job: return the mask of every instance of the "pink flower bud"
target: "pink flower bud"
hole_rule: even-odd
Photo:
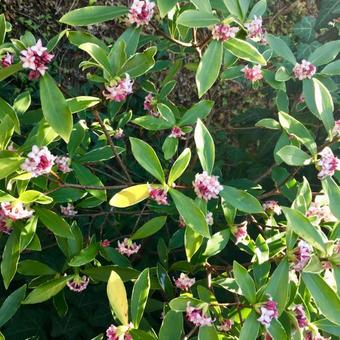
[[[50,173],[55,161],[55,156],[52,155],[46,146],[39,148],[38,146],[34,145],[31,152],[27,156],[24,163],[21,166],[22,170],[27,171],[25,172],[31,173],[32,177],[37,177],[44,174]]]
[[[254,16],[254,18],[250,23],[246,23],[244,26],[247,28],[248,32],[247,38],[257,42],[264,45],[267,44],[266,34],[266,30],[262,27],[262,18],[260,17]]]
[[[214,26],[212,30],[212,38],[216,40],[222,41],[226,41],[232,38],[235,38],[236,34],[239,30],[239,28],[237,27],[232,27],[226,24],[218,24]]]
[[[218,330],[222,332],[227,332],[231,330],[231,329],[234,324],[233,320],[229,319],[225,319],[218,327],[217,325]]]
[[[67,285],[70,290],[78,293],[84,291],[87,287],[90,281],[88,277],[84,275],[84,276],[81,277],[77,275],[74,279],[68,281],[67,284]]]
[[[308,325],[308,321],[303,307],[302,305],[296,305],[294,309],[294,311],[296,318],[298,322],[299,327],[302,328],[306,327]]]
[[[275,215],[280,215],[281,213],[281,208],[278,203],[277,201],[273,200],[267,200],[269,201],[265,201],[262,205],[263,209],[267,212],[277,214]]]
[[[127,238],[123,238],[125,239],[121,242],[119,241],[117,242],[118,246],[116,249],[120,254],[125,255],[129,257],[134,254],[138,253],[141,247],[141,245],[138,245]]]
[[[173,127],[170,135],[168,136],[171,138],[183,139],[183,136],[185,136],[185,132],[182,131],[180,127],[174,126],[176,127]]]
[[[154,11],[155,3],[148,0],[141,1],[139,0],[134,0],[134,1],[132,5],[129,10],[128,21],[132,24],[136,23],[137,27],[144,25],[147,25],[150,21],[154,13]]]
[[[298,62],[295,66],[294,65],[293,71],[295,78],[296,78],[300,80],[309,79],[313,78],[312,77],[316,72],[316,67],[312,64],[309,62],[305,60],[302,60],[300,65]]]
[[[302,240],[300,240],[297,247],[295,248],[294,252],[295,258],[294,269],[297,271],[302,271],[305,266],[306,266],[310,259],[313,249],[308,243]]]
[[[108,85],[104,87],[107,89],[103,91],[103,94],[106,99],[109,100],[117,102],[121,102],[126,100],[127,96],[133,92],[132,88],[133,84],[133,81],[131,81],[130,77],[127,73],[124,79],[119,80],[118,83],[112,86]]]
[[[62,206],[60,206],[61,213],[65,216],[70,217],[76,216],[75,215],[79,212],[77,211],[76,211],[74,206],[70,203],[68,203],[66,207]]]
[[[55,159],[55,163],[57,166],[58,170],[64,173],[68,173],[72,171],[72,170],[69,165],[70,165],[70,158],[65,156],[57,156]]]
[[[156,201],[158,205],[166,205],[170,204],[168,202],[167,192],[164,189],[160,188],[152,188],[150,185],[149,190],[149,196],[152,200]]]
[[[184,291],[188,291],[191,287],[191,286],[195,284],[195,278],[189,278],[189,276],[183,273],[181,273],[179,278],[176,279],[175,282],[176,287]]]
[[[269,327],[271,322],[273,319],[277,319],[279,315],[277,307],[277,302],[269,298],[269,300],[262,304],[260,308],[261,315],[257,320],[267,328]]]
[[[6,55],[2,56],[1,60],[1,64],[3,68],[6,68],[13,64],[14,60],[14,59],[13,55],[7,52]]]
[[[199,198],[203,199],[206,201],[208,201],[213,198],[218,198],[218,195],[221,190],[223,190],[223,186],[221,186],[218,180],[218,176],[211,176],[207,174],[208,173],[204,171],[204,172],[200,174],[196,174],[195,179],[193,183],[194,190],[196,194]]]
[[[340,170],[340,160],[335,156],[334,155],[332,151],[329,147],[325,147],[320,153],[321,158],[320,159],[318,163],[318,165],[321,169],[318,174],[318,178],[321,180],[329,176],[333,176],[335,172],[336,171]]]
[[[248,80],[252,81],[253,82],[261,80],[263,77],[261,69],[261,65],[256,65],[252,68],[249,68],[247,64],[241,71],[244,73],[244,77]]]
[[[186,309],[186,318],[192,323],[196,326],[200,327],[201,326],[208,326],[212,324],[213,322],[213,320],[209,317],[205,315],[204,314],[202,310],[203,309],[192,307],[188,302]]]

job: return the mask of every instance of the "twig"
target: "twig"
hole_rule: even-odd
[[[129,174],[127,169],[118,153],[117,152],[116,148],[112,141],[111,137],[107,129],[106,128],[104,123],[100,116],[99,112],[96,110],[94,110],[93,113],[94,115],[101,127],[112,150],[114,155],[117,160],[127,179],[129,183],[130,184],[134,183],[133,182]]]

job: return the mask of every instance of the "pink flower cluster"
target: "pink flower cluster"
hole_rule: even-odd
[[[214,26],[212,30],[212,38],[216,40],[222,41],[226,41],[232,38],[235,38],[236,34],[239,30],[239,28],[237,27],[232,27],[226,24],[218,24]]]
[[[122,242],[118,241],[117,244],[118,245],[116,249],[120,254],[125,255],[129,257],[134,254],[138,253],[141,247],[141,245],[137,245],[136,243],[131,240],[127,238],[124,238],[124,239]]]
[[[308,321],[303,307],[302,305],[296,305],[294,309],[294,311],[296,318],[298,322],[299,327],[302,328],[306,327],[308,325]]]
[[[231,329],[234,324],[233,320],[229,319],[225,319],[218,327],[217,325],[218,330],[222,332],[227,332],[231,330]]]
[[[152,116],[156,117],[157,119],[160,115],[161,114],[157,111],[156,104],[156,100],[150,92],[145,98],[144,101],[144,110],[148,111],[148,113]]]
[[[78,212],[77,210],[76,212],[74,205],[70,203],[68,203],[67,206],[60,206],[61,213],[65,216],[70,217],[71,217],[75,216]]]
[[[213,214],[212,212],[208,212],[205,217],[206,221],[208,225],[208,226],[212,226],[214,223]]]
[[[316,68],[314,65],[307,61],[303,59],[300,64],[298,63],[294,66],[293,71],[295,78],[302,80],[307,79],[305,78],[311,79],[312,77],[316,72]]]
[[[70,167],[70,158],[65,156],[57,156],[55,159],[55,163],[59,171],[60,171],[64,173],[68,173],[72,171],[72,170]]]
[[[246,23],[244,26],[247,28],[248,32],[247,38],[255,41],[259,43],[264,45],[267,44],[266,31],[263,27],[262,24],[262,17],[260,17],[254,16],[254,18],[250,23]]]
[[[306,213],[306,216],[313,219],[313,224],[319,225],[321,221],[328,222],[336,222],[336,218],[335,217],[330,210],[328,203],[328,200],[325,195],[317,195],[315,198],[314,202],[311,202],[311,204],[309,208]]]
[[[119,129],[114,130],[113,134],[113,138],[118,139],[122,139],[124,136],[124,132],[122,128],[117,128]]]
[[[126,100],[127,96],[133,92],[132,85],[133,87],[133,82],[128,74],[126,74],[124,79],[120,79],[119,81],[112,85],[107,85],[105,86],[106,90],[103,91],[103,96],[108,100],[119,102]]]
[[[149,197],[153,200],[159,205],[166,205],[170,204],[168,202],[167,192],[164,189],[160,188],[152,188],[150,185],[149,190]]]
[[[23,63],[23,68],[27,68],[31,70],[29,74],[29,80],[38,79],[41,75],[43,76],[48,68],[46,65],[53,59],[54,55],[48,53],[47,48],[43,46],[40,38],[35,45],[28,48],[28,49],[21,52],[21,56],[20,58]]]
[[[127,333],[125,333],[123,337],[117,334],[117,327],[112,324],[111,324],[109,328],[106,331],[106,336],[108,340],[133,340],[132,336]]]
[[[8,224],[8,219],[5,215],[2,209],[0,209],[0,232],[6,234],[10,234],[12,230]]]
[[[269,298],[269,300],[262,304],[260,308],[261,314],[261,315],[257,320],[267,328],[269,327],[271,322],[273,319],[277,319],[279,315],[277,307],[277,302]]]
[[[100,246],[105,248],[110,246],[111,245],[111,241],[107,239],[105,239],[100,242]]]
[[[195,278],[191,278],[187,275],[185,273],[181,273],[179,277],[179,278],[176,279],[175,282],[176,287],[184,291],[188,291],[191,287],[191,286],[195,284]]]
[[[202,309],[193,307],[188,302],[186,309],[186,316],[187,320],[194,324],[194,325],[199,327],[202,326],[208,326],[212,324],[213,322],[213,320],[209,317],[205,315],[204,314]]]
[[[329,176],[333,176],[335,172],[340,170],[340,159],[337,158],[329,147],[325,147],[320,153],[321,158],[320,159],[317,165],[321,168],[318,174],[318,178],[321,180]]]
[[[172,129],[171,134],[168,136],[171,138],[183,139],[183,136],[185,136],[185,132],[183,132],[181,128],[177,126],[174,126]]]
[[[34,211],[27,206],[26,206],[21,202],[2,202],[1,205],[1,212],[5,217],[10,219],[13,221],[30,218],[33,215]]]
[[[154,11],[155,3],[148,0],[144,0],[142,1],[138,0],[134,0],[134,1],[132,5],[129,10],[128,21],[132,24],[136,23],[137,27],[144,25],[147,25],[150,21],[154,13]]]
[[[223,190],[223,186],[219,184],[218,177],[216,176],[211,175],[213,176],[208,175],[206,171],[202,171],[204,172],[200,174],[196,174],[195,179],[193,183],[194,190],[196,194],[199,198],[203,199],[206,201],[208,201],[213,198],[218,198],[218,195],[221,190]]]
[[[338,121],[335,121],[335,125],[332,132],[334,137],[336,138],[340,138],[340,120],[336,120]]]
[[[309,260],[310,260],[313,249],[308,243],[302,240],[300,240],[297,246],[294,251],[295,259],[294,263],[294,267],[295,271],[302,271],[304,267],[308,264]]]
[[[247,231],[247,221],[246,221],[241,224],[236,226],[235,226],[233,230],[232,231],[233,234],[236,239],[236,244],[241,242],[245,240],[248,234]]]
[[[21,169],[29,173],[31,173],[32,177],[37,177],[44,174],[50,173],[55,161],[56,156],[53,156],[46,146],[39,148],[38,146],[34,145],[31,152],[29,152],[25,161],[21,166]]]
[[[273,200],[268,200],[263,203],[262,206],[265,211],[269,213],[273,213],[277,215],[280,215],[281,213],[281,208],[277,201]]]
[[[90,280],[89,279],[87,276],[83,275],[82,277],[78,276],[73,279],[68,281],[67,284],[68,287],[71,291],[78,292],[78,293],[84,291],[87,287],[89,283]]]
[[[1,66],[4,68],[6,68],[13,64],[14,60],[14,59],[13,55],[7,52],[6,55],[2,56],[1,61]]]
[[[258,81],[262,79],[263,79],[263,77],[261,69],[261,65],[256,65],[251,68],[247,65],[241,70],[244,74],[244,77],[252,82]]]

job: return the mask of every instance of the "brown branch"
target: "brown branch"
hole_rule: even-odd
[[[127,180],[128,180],[129,184],[132,184],[133,182],[129,174],[127,169],[118,153],[109,133],[105,126],[104,122],[103,121],[100,116],[99,112],[96,110],[94,110],[93,113],[94,115],[101,127],[112,150],[114,155],[118,162],[125,175]]]

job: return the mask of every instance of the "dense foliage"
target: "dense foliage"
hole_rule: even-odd
[[[340,197],[339,180],[340,160],[336,157],[340,135],[340,122],[335,115],[339,92],[340,60],[336,60],[340,47],[335,19],[338,1],[321,1],[318,16],[304,16],[287,36],[275,35],[275,15],[266,22],[267,1],[242,0],[160,0],[156,2],[133,0],[128,7],[95,5],[72,10],[60,18],[61,31],[48,41],[27,31],[19,37],[13,36],[11,23],[6,21],[7,13],[0,15],[0,245],[2,253],[0,325],[3,339],[197,339],[201,340],[226,339],[335,339],[340,336]],[[73,88],[60,83],[57,74],[60,61],[55,55],[60,47],[67,44],[75,56],[81,56],[80,70],[88,81]],[[92,34],[94,25],[100,30],[102,22],[119,21],[125,30],[112,44]],[[188,106],[178,105],[176,92],[186,99]],[[226,86],[229,90],[227,97],[220,94]]]

